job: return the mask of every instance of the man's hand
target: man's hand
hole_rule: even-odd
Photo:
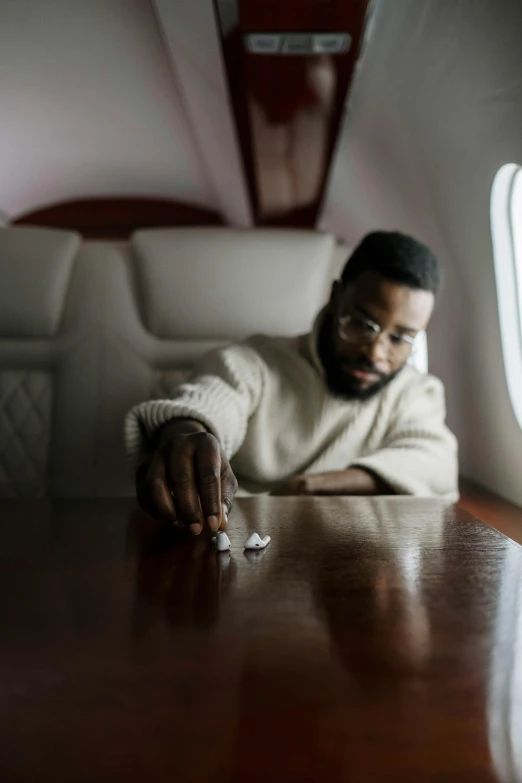
[[[362,496],[381,495],[390,495],[394,494],[393,490],[377,476],[363,469],[355,468],[350,468],[346,470],[319,474],[299,474],[280,483],[271,491],[271,495],[282,496],[315,495],[358,495]]]
[[[193,534],[198,535],[206,523],[212,531],[223,530],[227,527],[227,519],[238,484],[228,461],[218,440],[199,423],[191,420],[173,420],[162,428],[157,439],[157,447],[151,459],[139,467],[136,476],[136,494],[140,506],[155,519],[168,520],[180,527],[187,524]]]
[[[269,493],[274,496],[291,496],[310,495],[315,494],[313,490],[313,477],[309,475],[299,474],[288,479],[280,483]]]

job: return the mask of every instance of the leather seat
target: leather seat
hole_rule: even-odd
[[[186,378],[194,361],[210,348],[260,332],[287,337],[308,330],[349,253],[347,248],[336,246],[332,236],[303,231],[211,229],[157,229],[136,232],[128,242],[83,241],[74,233],[44,229],[8,228],[0,230],[0,496],[96,497],[133,495],[133,486],[124,456],[122,424],[128,409],[142,400],[168,397],[174,387]]]
[[[73,350],[73,338],[62,329],[62,318],[74,269],[74,262],[81,240],[78,235],[68,232],[28,228],[0,229],[0,497],[41,497],[52,491],[54,476],[53,456],[63,445],[55,430],[59,420],[62,395],[59,387]]]

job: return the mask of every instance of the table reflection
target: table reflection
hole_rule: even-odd
[[[363,527],[358,523],[356,502],[350,519],[340,525],[322,524],[320,511],[324,503],[307,499],[307,511],[313,518],[313,525],[294,512],[288,522],[280,512],[273,543],[261,552],[244,552],[236,546],[232,554],[215,552],[207,536],[196,539],[169,530],[141,532],[136,576],[137,614],[141,619],[139,626],[143,631],[160,609],[172,629],[180,627],[211,628],[219,624],[221,614],[235,585],[233,613],[236,622],[247,621],[255,614],[260,628],[264,622],[271,630],[279,617],[285,617],[278,631],[288,647],[300,643],[295,634],[312,622],[317,639],[320,635],[327,646],[331,644],[353,676],[363,678],[369,662],[383,672],[410,673],[429,664],[432,640],[430,612],[423,592],[422,575],[426,559],[439,559],[444,527],[444,506],[434,506],[429,525],[404,525],[402,505],[397,505],[397,515],[390,514],[390,504],[371,501],[372,515],[365,514]],[[237,503],[231,521],[231,536],[242,538],[250,532],[252,518],[269,516],[274,500],[261,497],[243,504]],[[285,630],[289,628],[289,612],[295,616],[292,634],[287,640]],[[339,517],[346,516],[346,505],[339,501]],[[329,504],[330,511],[336,506],[333,499]],[[285,595],[276,595],[283,585]]]
[[[228,595],[235,578],[236,566],[229,552],[217,552],[207,537],[193,538],[188,534],[180,534],[171,529],[159,529],[152,527],[148,521],[138,517],[139,550],[137,557],[136,582],[135,631],[139,634],[144,632],[159,612],[165,617],[171,628],[192,627],[204,629],[212,628],[218,623],[222,606]]]
[[[238,500],[230,520],[231,555],[214,552],[209,538],[180,537],[170,533],[162,538],[144,538],[139,547],[136,575],[135,638],[148,638],[161,618],[170,636],[159,634],[160,645],[147,644],[147,651],[169,649],[192,674],[210,657],[226,669],[225,703],[237,726],[236,743],[246,746],[252,733],[260,732],[277,755],[298,757],[304,731],[311,756],[323,759],[322,746],[328,740],[338,750],[334,764],[322,768],[327,779],[340,779],[354,771],[357,779],[372,779],[372,755],[358,753],[358,743],[369,737],[387,745],[407,741],[407,748],[389,761],[390,775],[403,771],[407,780],[429,760],[434,779],[442,779],[449,762],[437,749],[458,746],[454,773],[471,769],[487,770],[485,780],[521,781],[521,550],[468,517],[459,520],[444,504],[408,499],[355,499],[348,504],[341,498],[276,499],[263,496]],[[269,548],[247,558],[241,544],[254,528],[273,537]],[[252,780],[262,780],[271,770],[261,759]],[[270,703],[270,721],[265,714]]]
[[[4,504],[0,522],[0,607],[2,618],[0,723],[3,780],[66,780],[137,780],[146,768],[153,779],[233,781],[304,781],[445,780],[522,783],[522,548],[460,510],[409,498],[257,498],[237,499],[230,521],[231,555],[214,552],[209,537],[178,536],[167,530],[151,535],[147,518],[128,501],[63,502],[41,505]],[[244,555],[242,544],[252,531],[273,536],[269,547],[253,560]],[[252,758],[252,737],[270,751]]]
[[[391,678],[398,689],[418,674],[421,678],[429,667],[432,650],[432,616],[423,588],[422,576],[428,559],[438,558],[444,529],[444,505],[433,507],[429,526],[405,525],[400,504],[395,515],[389,513],[394,507],[377,501],[373,504],[371,522],[365,526],[369,537],[361,550],[360,531],[356,525],[351,531],[349,526],[341,540],[325,532],[328,542],[314,578],[316,600],[326,620],[334,649],[351,675],[363,689],[378,689]]]
[[[502,577],[498,600],[498,606],[490,673],[488,709],[491,752],[499,778],[506,783],[522,781],[522,549],[513,547],[507,548],[502,571]]]

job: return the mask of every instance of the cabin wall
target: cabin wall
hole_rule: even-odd
[[[144,0],[6,0],[0,7],[0,90],[2,97],[2,116],[0,134],[0,210],[12,218],[24,212],[54,201],[88,195],[128,194],[165,196],[218,208],[217,201],[194,142],[151,3]]]
[[[522,5],[514,0],[457,0],[435,3],[430,0],[380,0],[376,5],[367,48],[352,94],[351,104],[331,178],[322,223],[354,245],[368,230],[380,228],[404,230],[428,243],[445,264],[447,283],[429,332],[430,369],[445,381],[450,424],[460,440],[462,472],[515,502],[522,504],[522,435],[508,395],[502,355],[489,214],[491,185],[498,168],[507,161],[522,163],[522,53]]]

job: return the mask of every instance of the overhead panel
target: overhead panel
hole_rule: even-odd
[[[320,210],[331,161],[369,13],[370,0],[216,0],[216,4],[231,99],[254,218],[257,225],[314,226]]]

